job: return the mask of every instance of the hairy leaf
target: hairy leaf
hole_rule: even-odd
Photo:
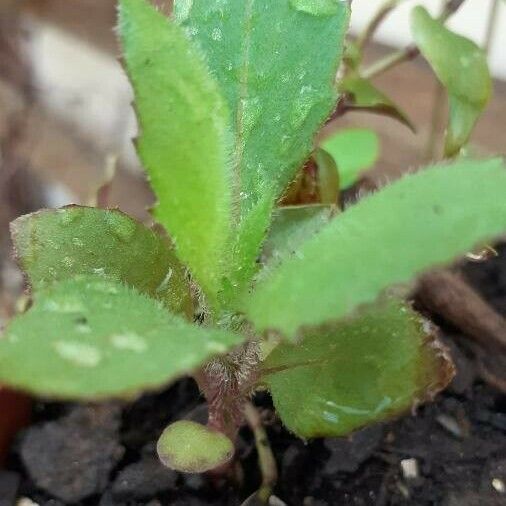
[[[189,286],[184,270],[172,252],[170,242],[118,210],[106,210],[74,206],[69,206],[58,210],[45,210],[18,218],[11,225],[12,237],[20,266],[26,273],[33,289],[37,290],[56,282],[72,278],[77,275],[93,275],[110,278],[127,284],[146,294],[163,301],[170,310],[192,317],[193,313]]]
[[[249,288],[253,277],[257,272],[260,266],[258,260],[261,245],[264,241],[271,222],[274,200],[271,193],[264,196],[242,220],[237,229],[230,248],[229,264],[226,277],[224,279],[224,287],[221,296],[225,307],[233,307],[242,293]]]
[[[407,177],[362,200],[332,221],[317,235],[302,245],[298,252],[261,280],[250,297],[245,298],[243,306],[248,317],[260,330],[275,329],[293,337],[300,326],[317,325],[328,320],[336,320],[351,312],[360,304],[372,302],[380,292],[391,285],[407,282],[430,267],[452,261],[455,257],[472,249],[477,243],[491,239],[506,232],[506,170],[501,160],[484,161],[462,161],[449,166],[439,165]]]
[[[304,242],[320,231],[332,218],[335,212],[333,207],[325,205],[309,205],[307,206],[291,206],[279,208],[275,211],[271,228],[263,248],[262,261],[270,267],[277,264],[287,257],[296,253]]]
[[[425,8],[418,6],[412,11],[412,30],[415,41],[423,55],[428,61],[439,79],[448,91],[450,106],[450,117],[445,150],[447,156],[452,156],[458,153],[461,147],[467,143],[477,120],[490,99],[492,86],[490,74],[485,53],[473,41],[454,33],[444,26],[442,22],[431,17]]]
[[[160,460],[169,468],[188,473],[202,473],[216,468],[228,462],[234,454],[234,444],[227,436],[201,424],[191,421],[182,420],[169,425],[164,431],[158,441],[157,450]]]
[[[360,172],[372,167],[377,160],[379,153],[379,140],[377,135],[373,130],[362,128],[349,128],[351,129],[340,130],[336,132],[322,142],[320,146],[332,156],[337,165],[341,184],[341,188],[347,188],[356,182],[360,175]]]
[[[381,91],[377,88],[368,80],[356,75],[351,75],[342,80],[340,85],[341,91],[347,94],[351,103],[346,106],[352,110],[363,111],[367,111],[391,117],[401,122],[413,131],[416,129],[406,113]]]
[[[347,3],[336,0],[270,0],[259,2],[252,0],[175,0],[175,16],[193,39],[197,41],[207,57],[211,70],[218,80],[228,103],[236,137],[233,161],[240,184],[240,194],[243,210],[247,211],[274,187],[279,196],[312,151],[314,135],[335,106],[337,97],[335,77],[342,53],[344,37],[348,26],[349,8]]]
[[[120,0],[119,30],[122,42],[126,67],[134,88],[136,108],[140,124],[139,155],[150,177],[150,181],[159,201],[154,211],[155,218],[171,233],[178,254],[211,299],[215,299],[221,280],[224,246],[229,237],[232,220],[230,141],[228,126],[229,115],[226,105],[199,52],[192,46],[178,26],[168,20],[145,0]]]
[[[64,399],[96,399],[136,395],[148,390],[159,388],[176,378],[195,369],[215,355],[222,354],[242,341],[242,337],[229,332],[197,327],[171,314],[159,303],[122,284],[93,277],[85,277],[59,282],[36,294],[34,306],[25,314],[19,316],[12,321],[0,341],[0,383],[39,395]]]
[[[348,321],[343,321],[329,328],[309,332],[300,344],[281,343],[269,356],[263,366],[265,376],[263,380],[270,388],[276,409],[286,427],[300,437],[342,436],[367,424],[384,420],[409,410],[412,406],[429,398],[447,385],[452,376],[452,368],[426,329],[426,325],[411,309],[399,302],[390,302],[370,307],[358,317]]]

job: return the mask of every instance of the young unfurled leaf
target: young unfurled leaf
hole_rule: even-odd
[[[314,135],[335,106],[337,98],[335,78],[343,50],[343,42],[348,25],[349,3],[336,0],[280,0],[264,2],[228,0],[175,0],[175,17],[192,39],[196,40],[206,55],[211,69],[219,82],[229,107],[236,137],[233,161],[240,182],[242,207],[245,212],[274,187],[279,195],[293,178],[312,150]]]
[[[166,428],[158,441],[157,450],[160,459],[164,465],[177,471],[189,473],[202,473],[216,468],[228,462],[234,454],[234,443],[225,435],[198,423],[183,420],[173,423]]]
[[[337,206],[339,202],[341,185],[340,184],[340,176],[335,159],[325,150],[317,148],[312,155],[317,167],[316,176],[316,186],[318,203],[325,205],[332,205]]]
[[[320,146],[332,156],[335,161],[338,168],[341,188],[346,188],[355,183],[361,172],[372,167],[376,161],[379,155],[379,140],[377,135],[373,130],[362,128],[349,128],[351,129],[340,130],[335,133],[321,142]]]
[[[106,210],[74,206],[70,206],[57,210],[44,210],[18,218],[11,225],[12,238],[20,265],[27,275],[34,291],[56,282],[72,278],[78,275],[96,275],[125,283],[150,296],[162,300],[171,311],[192,317],[193,311],[189,286],[184,270],[172,251],[169,241],[117,210]]]
[[[259,282],[254,292],[244,300],[243,306],[248,317],[261,330],[274,328],[293,338],[300,326],[318,324],[343,317],[361,304],[372,302],[382,290],[394,284],[407,282],[430,267],[452,261],[457,256],[471,250],[477,244],[506,233],[506,169],[501,160],[464,161],[449,165],[436,166],[406,177],[371,196],[365,198],[333,220],[315,236],[301,246],[299,250]]]
[[[177,253],[213,302],[220,287],[224,247],[229,237],[232,220],[230,138],[227,127],[229,116],[226,106],[198,51],[194,48],[177,25],[168,20],[145,0],[120,0],[119,27],[126,65],[135,93],[135,100],[140,126],[140,138],[138,142],[138,151],[159,201],[154,212],[156,219],[167,228],[175,243]]]
[[[490,99],[492,84],[485,53],[472,41],[454,33],[444,26],[442,22],[432,18],[424,7],[418,6],[412,11],[412,30],[415,41],[423,55],[428,61],[439,79],[448,91],[450,106],[450,117],[446,140],[445,152],[447,156],[454,156],[467,143],[477,120]]]
[[[361,110],[389,116],[401,122],[413,131],[416,129],[408,116],[389,98],[368,80],[356,75],[351,75],[343,79],[340,84],[340,88],[342,92],[347,94],[350,101],[347,107],[352,110]]]
[[[197,368],[205,361],[228,350],[242,341],[242,337],[230,332],[197,327],[171,314],[159,303],[122,284],[94,277],[84,277],[53,284],[49,288],[37,292],[33,308],[13,320],[0,340],[0,383],[39,395],[64,399],[96,399],[136,395],[145,391],[159,388],[176,378]]]
[[[444,356],[421,320],[410,308],[399,302],[383,302],[367,309],[354,319],[336,324],[326,329],[309,331],[300,344],[281,343],[269,356],[263,366],[264,374],[263,380],[271,391],[276,409],[286,427],[300,437],[342,436],[367,424],[384,420],[407,411],[414,405],[431,398],[449,383],[453,372],[451,365]]]
[[[292,206],[315,205],[321,204],[326,205],[332,205],[337,208],[340,201],[340,183],[338,169],[335,161],[333,157],[323,149],[317,147],[310,158],[299,171],[296,177],[285,191],[282,197],[277,204],[281,206]]]

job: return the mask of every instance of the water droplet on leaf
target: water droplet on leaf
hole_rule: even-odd
[[[111,341],[114,347],[118,349],[131,351],[139,353],[143,352],[148,348],[146,341],[142,337],[137,334],[130,332],[131,333],[118,334],[111,337]]]
[[[73,224],[81,215],[82,214],[75,209],[74,210],[68,209],[61,209],[57,211],[59,212],[57,213],[61,214],[60,222],[62,226],[68,226]]]
[[[174,7],[174,15],[175,19],[179,22],[184,22],[188,18],[193,4],[193,0],[176,0]]]
[[[73,363],[78,366],[87,367],[96,367],[100,362],[102,358],[100,351],[96,347],[83,343],[72,341],[58,341],[54,343],[54,347],[57,353],[64,359]]]
[[[72,268],[74,264],[74,260],[70,257],[64,257],[63,260],[63,264],[68,268]]]
[[[312,108],[315,101],[313,90],[310,86],[304,86],[301,90],[300,94],[294,105],[294,108],[292,114],[292,126],[296,127],[300,127],[307,117]]]
[[[69,314],[70,313],[81,313],[85,311],[85,307],[83,305],[81,301],[77,300],[68,299],[64,300],[60,300],[50,299],[45,302],[44,307],[45,310],[51,312],[56,312]]]
[[[218,28],[214,28],[212,31],[211,36],[214,41],[220,41],[222,38],[222,33],[220,29]]]
[[[87,334],[91,333],[91,328],[88,324],[81,322],[80,322],[76,324],[76,330],[78,333]]]

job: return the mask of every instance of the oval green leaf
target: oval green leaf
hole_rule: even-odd
[[[150,177],[150,182],[158,198],[154,216],[169,232],[175,243],[177,253],[209,297],[211,304],[215,301],[222,275],[225,244],[231,231],[232,213],[230,148],[231,140],[228,129],[229,114],[225,103],[199,52],[188,40],[180,27],[166,18],[145,0],[119,0],[119,31],[123,47],[125,64],[135,92],[135,104],[140,126],[140,137],[137,143],[139,155]]]
[[[343,44],[349,21],[349,3],[333,0],[304,1],[282,0],[263,2],[227,0],[176,0],[174,4],[175,18],[202,50],[228,105],[234,137],[232,161],[234,169],[235,201],[240,203],[241,217],[228,250],[231,254],[227,262],[229,267],[225,279],[225,300],[235,299],[231,292],[241,293],[249,284],[258,267],[256,260],[269,226],[270,215],[277,199],[310,155],[315,134],[331,113],[337,101],[335,78],[343,50]]]
[[[370,81],[355,74],[351,74],[343,79],[340,85],[341,91],[347,95],[346,107],[352,110],[370,112],[391,117],[401,122],[413,131],[415,131],[414,125],[404,111],[387,96],[375,86]]]
[[[0,383],[42,396],[64,399],[97,399],[138,395],[144,391],[160,388],[176,378],[192,371],[214,356],[222,354],[242,341],[242,337],[230,332],[198,327],[170,314],[161,304],[124,285],[95,277],[85,277],[60,282],[36,293],[33,308],[11,321],[0,341]]]
[[[179,421],[170,425],[165,429],[157,443],[157,451],[160,459],[164,465],[177,471],[189,473],[202,473],[216,468],[226,463],[234,456],[234,443],[225,435],[201,424],[190,421]]]
[[[286,427],[301,438],[343,436],[365,425],[385,420],[407,411],[424,400],[430,399],[449,382],[453,374],[453,368],[429,332],[429,326],[407,306],[399,302],[391,301],[382,303],[368,309],[352,320],[341,322],[328,328],[308,332],[299,344],[281,343],[269,356],[263,365],[264,381],[271,391],[276,409]]]
[[[243,305],[246,314],[259,330],[271,329],[280,331],[289,337],[294,337],[301,326],[316,325],[345,316],[362,304],[372,302],[385,289],[392,285],[408,282],[431,267],[453,261],[458,256],[472,250],[474,246],[506,233],[506,170],[501,159],[485,161],[463,161],[448,165],[435,166],[405,177],[374,194],[363,199],[330,222],[316,235],[301,245],[296,254],[289,257],[277,268],[261,278],[252,294],[244,298]]]
[[[320,143],[320,147],[330,154],[334,159],[338,169],[341,187],[343,189],[349,187],[357,181],[361,172],[370,168],[374,165],[379,156],[379,139],[377,134],[373,130],[362,128],[352,128],[337,131]]]
[[[107,210],[74,206],[69,206],[56,210],[44,210],[17,218],[11,225],[11,232],[17,258],[33,290],[38,290],[59,281],[70,279],[78,275],[93,275],[123,282],[145,294],[163,301],[167,308],[176,313],[182,313],[191,319],[193,312],[190,290],[185,271],[175,256],[169,241],[118,210]]]
[[[244,212],[249,212],[252,206],[274,188],[278,196],[290,182],[312,151],[314,135],[331,113],[336,104],[338,94],[335,84],[335,77],[342,56],[344,39],[348,26],[350,9],[348,3],[337,0],[280,0],[265,2],[226,0],[175,0],[175,17],[204,52],[212,72],[217,79],[229,107],[235,138],[233,161],[237,179],[240,183],[239,197]]]
[[[468,141],[477,120],[487,104],[491,96],[492,84],[486,56],[483,50],[472,41],[449,30],[442,22],[431,17],[424,7],[418,6],[412,11],[412,32],[416,43],[424,56],[432,67],[438,78],[448,91],[450,104],[450,116],[445,149],[446,156],[454,156]]]

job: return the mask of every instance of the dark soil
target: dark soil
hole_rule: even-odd
[[[273,504],[296,506],[399,505],[483,506],[506,505],[506,396],[477,379],[473,357],[459,344],[466,341],[453,329],[445,327],[444,338],[451,350],[459,373],[450,388],[433,403],[395,422],[368,428],[349,439],[301,441],[288,434],[274,417],[268,396],[261,394],[256,400],[266,421],[268,432],[280,469],[280,478]],[[243,478],[241,486],[201,476],[179,474],[161,467],[155,456],[155,442],[166,424],[182,417],[201,419],[206,412],[193,380],[183,380],[161,394],[146,396],[131,405],[99,407],[40,403],[35,407],[34,424],[20,435],[12,450],[6,471],[0,471],[0,506],[10,506],[16,497],[29,497],[38,504],[48,506],[76,505],[91,506],[177,505],[182,506],[217,505],[238,505],[257,489],[260,480],[252,437],[247,428],[241,432],[238,453]],[[500,256],[485,263],[467,265],[463,269],[465,274],[497,310],[506,313],[506,247],[501,247]]]

